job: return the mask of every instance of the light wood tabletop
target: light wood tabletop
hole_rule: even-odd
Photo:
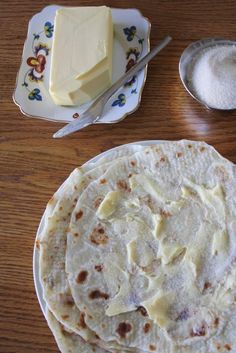
[[[0,353],[30,353],[59,352],[45,321],[37,300],[33,283],[32,264],[33,246],[38,225],[47,201],[74,168],[101,152],[118,145],[135,141],[155,139],[168,139],[173,140],[185,138],[196,140],[204,140],[214,146],[219,152],[232,161],[236,163],[236,113],[208,111],[189,96],[184,89],[180,81],[178,71],[178,61],[183,50],[190,42],[206,37],[219,37],[236,39],[236,2],[232,0],[217,1],[197,0],[193,1],[181,0],[174,1],[116,0],[105,1],[106,6],[128,8],[134,7],[140,9],[144,16],[149,18],[152,24],[151,35],[151,46],[167,35],[172,35],[173,41],[149,65],[147,78],[140,108],[117,125],[100,125],[87,127],[80,132],[63,139],[53,140],[52,135],[62,124],[23,117],[17,106],[13,103],[12,98],[17,73],[21,60],[21,56],[29,19],[51,2],[47,1],[14,0],[8,1],[0,0],[0,132],[0,212],[1,216],[0,227],[0,302],[1,313],[0,328]],[[103,1],[71,1],[57,1],[64,5],[103,5]]]

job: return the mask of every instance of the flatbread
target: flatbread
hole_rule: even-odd
[[[81,336],[70,331],[59,322],[47,308],[46,311],[46,317],[49,327],[52,332],[59,349],[60,349],[61,353],[106,353],[106,351],[93,344],[90,344],[82,339]]]
[[[46,209],[43,229],[36,242],[40,247],[40,261],[39,265],[40,271],[40,277],[44,299],[53,314],[66,328],[75,332],[88,341],[99,344],[101,346],[107,346],[107,344],[102,342],[96,334],[88,328],[84,320],[84,313],[77,308],[72,297],[65,269],[66,235],[70,220],[71,213],[82,190],[93,180],[105,173],[113,159],[117,160],[123,156],[131,155],[135,152],[142,149],[142,146],[131,145],[119,150],[111,151],[107,156],[100,158],[97,162],[84,165],[80,168],[76,168],[55,194],[49,202]],[[110,342],[109,348],[117,348],[119,344]]]
[[[197,351],[204,352],[213,345],[216,338],[220,343],[228,340],[233,353],[236,347],[232,345],[235,322],[231,321],[232,329],[227,329],[228,322],[235,307],[236,282],[235,277],[236,241],[236,187],[235,166],[221,156],[208,144],[182,140],[149,147],[129,157],[113,162],[105,174],[88,185],[79,198],[71,217],[71,221],[67,236],[66,265],[71,292],[77,307],[85,313],[84,319],[87,325],[104,341],[116,341],[121,345],[151,352]],[[97,198],[102,200],[99,206],[96,202]]]

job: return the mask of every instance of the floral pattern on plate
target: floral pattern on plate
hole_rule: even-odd
[[[79,107],[68,107],[55,105],[48,92],[50,71],[51,51],[53,36],[55,12],[60,6],[51,5],[45,8],[39,13],[34,16],[29,23],[28,34],[25,42],[21,64],[17,79],[15,91],[13,97],[14,101],[20,108],[23,114],[30,116],[53,121],[68,122],[79,117],[82,112],[89,107],[92,102],[86,103]],[[144,55],[149,51],[149,40],[150,24],[148,20],[144,18],[138,10],[134,9],[112,9],[113,22],[114,26],[113,61],[113,83],[126,72]],[[146,68],[131,79],[112,96],[105,106],[103,117],[96,123],[114,123],[119,121],[138,108],[141,98],[142,91],[146,77]]]

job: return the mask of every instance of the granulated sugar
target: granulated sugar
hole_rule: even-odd
[[[232,45],[219,45],[203,50],[196,59],[193,68],[192,77],[191,79],[193,88],[197,97],[204,102],[210,107],[220,109],[232,109],[236,108],[236,46]]]

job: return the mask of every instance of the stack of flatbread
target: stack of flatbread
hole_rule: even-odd
[[[234,165],[219,155],[215,149],[205,143],[182,140],[178,142],[165,142],[146,147],[139,145],[130,145],[111,151],[94,163],[89,163],[75,170],[47,204],[44,227],[37,240],[40,254],[40,279],[47,308],[47,320],[62,353],[118,352],[195,353],[211,353],[236,352],[236,169]]]

